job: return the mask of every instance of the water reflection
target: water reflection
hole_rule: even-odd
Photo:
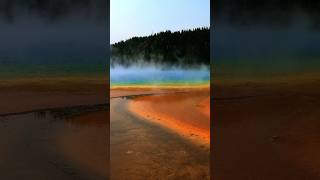
[[[5,116],[5,119],[0,117],[0,148],[1,146],[0,156],[3,157],[0,166],[1,179],[72,179],[106,179],[108,176],[108,164],[106,160],[108,153],[107,141],[108,137],[107,128],[107,120],[108,116],[103,112],[98,117],[99,112],[92,112],[87,115],[81,116],[83,112],[73,113],[75,119],[71,124],[63,117],[58,117],[54,115],[54,110],[31,112]],[[79,111],[78,108],[65,108],[65,111]],[[85,124],[81,118],[89,119]],[[62,107],[59,111],[63,111]]]
[[[34,115],[35,119],[46,119],[47,117],[47,111],[36,111],[38,112],[34,112]]]

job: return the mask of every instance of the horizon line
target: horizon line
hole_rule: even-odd
[[[138,38],[149,37],[163,32],[167,32],[170,31],[172,33],[186,31],[194,30],[204,28],[210,29],[211,28],[210,24],[209,26],[204,26],[192,28],[186,28],[184,29],[171,31],[170,29],[164,30],[159,31],[155,33],[153,31],[152,33],[148,35],[138,36],[133,36],[129,38],[125,39],[112,43],[110,41],[110,44],[111,46],[120,42],[125,42],[134,38]]]

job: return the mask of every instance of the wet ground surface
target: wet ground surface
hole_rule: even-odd
[[[140,119],[136,116],[127,110],[127,104],[130,99],[120,98],[112,98],[110,106],[111,119],[110,124],[110,162],[111,166],[110,173],[111,179],[129,179],[133,180],[138,179],[209,179],[209,150],[207,147],[195,145],[184,139],[175,133],[171,131]]]
[[[215,86],[213,102],[213,149],[212,170],[214,179],[233,180],[233,179],[242,180],[255,179],[264,180],[282,180],[286,179],[295,180],[315,180],[320,178],[320,157],[319,153],[320,145],[319,139],[320,135],[319,107],[320,103],[320,83],[315,81],[311,83],[298,82],[294,83],[273,83],[267,84],[263,83],[226,86]]]
[[[74,116],[78,110],[73,110],[72,108],[65,111],[41,111],[0,117],[0,174],[2,180],[29,179],[53,180],[76,179],[107,179],[107,171],[108,167],[107,160],[107,147],[106,142],[107,136],[106,127],[108,122],[106,117],[104,122],[93,123],[89,126],[74,122],[70,123],[68,119]],[[92,163],[101,166],[99,171],[95,170],[98,167],[91,167],[85,163],[87,159],[91,159]],[[101,144],[94,147],[100,147],[100,152],[93,148],[90,149],[90,144],[92,148],[92,143]],[[70,145],[71,149],[65,148],[62,143]],[[87,147],[86,155],[80,148]],[[79,132],[86,132],[86,138],[82,138],[84,135]],[[78,157],[78,161],[70,155]],[[97,119],[90,119],[94,122]],[[106,169],[103,173],[101,169]],[[98,135],[101,137],[97,140]],[[90,131],[87,129],[95,129]]]

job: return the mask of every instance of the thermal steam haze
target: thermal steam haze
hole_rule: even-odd
[[[110,5],[110,43],[112,44],[122,40],[125,40],[135,36],[146,36],[155,33],[167,30],[176,31],[201,27],[210,27],[210,0],[138,0],[111,0]]]
[[[135,37],[147,36],[156,33],[168,30],[173,31],[177,31],[202,27],[210,27],[210,0],[126,0],[111,0],[110,5],[110,43],[113,44],[122,40],[126,40]],[[125,67],[119,64],[111,65],[110,74],[111,86],[126,85],[157,85],[170,83],[177,84],[187,84],[206,83],[210,80],[209,73],[209,68],[204,66],[200,65],[195,68],[183,68],[183,66],[168,67],[162,64],[148,63],[142,60],[134,63],[128,67]],[[131,59],[127,59],[127,61],[131,61]]]
[[[186,84],[202,83],[206,83],[210,80],[209,73],[209,69],[203,65],[201,68],[193,69],[172,68],[168,69],[162,69],[155,66],[148,65],[150,66],[145,66],[142,71],[141,66],[134,66],[127,68],[120,66],[115,67],[110,69],[111,77],[110,81],[112,86],[115,85],[122,85],[120,84],[126,85],[133,84],[131,85],[140,84],[161,84],[165,83]]]
[[[18,0],[0,0],[0,77],[10,78],[50,76],[100,75],[105,75],[106,58],[108,51],[106,49],[109,38],[108,18],[109,12],[109,3],[104,0],[59,1],[55,0],[32,1]]]
[[[320,63],[319,59],[320,53],[319,49],[320,35],[320,23],[319,19],[320,15],[318,5],[312,5],[306,1],[301,0],[297,0],[291,3],[279,1],[264,1],[259,2],[252,0],[248,0],[245,5],[242,1],[231,3],[232,0],[221,1],[220,7],[215,10],[215,34],[214,45],[210,47],[215,50],[214,57],[214,61],[216,69],[215,73],[220,76],[224,75],[234,77],[244,76],[249,77],[256,77],[260,76],[264,77],[305,74],[317,74],[319,71]]]

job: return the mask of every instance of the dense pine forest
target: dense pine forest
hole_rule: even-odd
[[[320,5],[319,1],[309,0],[269,0],[265,1],[249,0],[224,0],[222,1],[214,1],[212,4],[212,11],[215,18],[215,24],[219,23],[219,21],[228,21],[236,25],[248,25],[265,24],[278,26],[287,26],[291,21],[295,21],[295,16],[303,14],[310,22],[312,26],[316,28],[320,28],[320,10]]]
[[[0,20],[4,19],[8,22],[14,22],[16,18],[21,16],[21,13],[27,12],[33,14],[41,16],[41,17],[52,21],[59,20],[67,15],[71,15],[79,11],[86,11],[88,16],[94,16],[98,19],[103,19],[108,18],[107,10],[108,6],[108,1],[102,0],[0,0]]]
[[[183,66],[190,66],[209,65],[210,61],[210,29],[206,27],[189,30],[185,30],[173,32],[169,31],[161,32],[144,37],[134,37],[128,40],[116,43],[111,46],[111,65],[119,64],[125,66],[129,66],[136,63],[140,62],[153,63],[159,65],[167,65],[174,66],[172,65]]]

